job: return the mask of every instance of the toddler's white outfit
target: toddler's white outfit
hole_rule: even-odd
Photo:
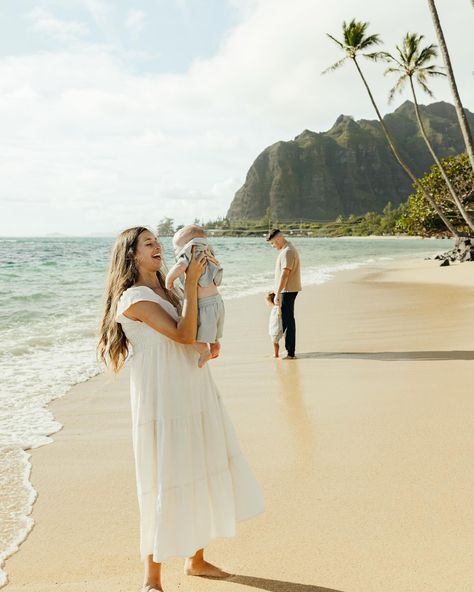
[[[270,312],[269,323],[269,334],[271,338],[273,343],[279,343],[283,335],[282,317],[278,306],[273,306]]]

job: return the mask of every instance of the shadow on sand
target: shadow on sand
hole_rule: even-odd
[[[474,360],[474,351],[463,350],[459,351],[417,351],[395,352],[305,352],[297,354],[298,359],[354,359],[384,361],[421,361],[466,360]]]
[[[262,578],[251,576],[239,575],[237,574],[220,581],[227,583],[235,583],[270,592],[343,592],[343,591],[310,584],[305,584]]]

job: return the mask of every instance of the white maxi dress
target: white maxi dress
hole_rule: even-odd
[[[170,557],[187,557],[204,547],[214,538],[235,536],[237,522],[256,516],[263,511],[263,501],[260,489],[240,449],[237,437],[207,365],[203,369],[197,366],[198,354],[192,346],[177,343],[156,331],[146,324],[129,319],[122,314],[134,303],[142,300],[157,302],[173,319],[178,320],[178,313],[171,303],[156,294],[150,287],[138,286],[125,290],[118,303],[117,319],[132,347],[131,366],[131,393],[132,432],[136,471],[137,490],[140,513],[140,553],[143,560],[152,553],[154,562],[161,562]]]

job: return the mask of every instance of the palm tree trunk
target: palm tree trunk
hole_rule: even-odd
[[[428,202],[442,220],[445,225],[455,237],[459,237],[459,233],[444,214],[441,209],[405,162],[401,156],[394,140],[391,134],[385,124],[368,85],[357,61],[356,57],[352,57],[361,78],[365,86],[380,123],[385,136],[391,150],[396,159],[410,178],[416,187],[421,191]]]
[[[459,211],[470,229],[474,232],[474,221],[470,218],[461,201],[456,193],[448,176],[442,164],[436,154],[426,132],[420,113],[412,77],[410,75],[409,80],[415,107],[415,111],[420,131],[423,138],[435,162],[438,167],[443,178],[446,183],[456,205]]]
[[[434,26],[443,58],[444,63],[447,70],[447,74],[453,96],[458,118],[467,152],[472,169],[474,170],[474,144],[472,136],[462,103],[458,91],[446,43],[434,0],[428,0],[429,8],[431,13]],[[474,6],[474,0],[472,1]]]

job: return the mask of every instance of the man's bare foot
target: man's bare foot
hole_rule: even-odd
[[[293,356],[287,355],[282,358],[282,359],[287,360],[292,360],[296,359],[296,355]]]
[[[201,353],[198,362],[198,367],[201,368],[211,359],[211,352],[208,350],[204,351],[206,352]]]
[[[219,357],[221,347],[219,342],[215,342],[217,343],[211,343],[210,346],[210,351],[212,359]]]
[[[211,564],[204,560],[198,563],[194,562],[193,563],[190,559],[186,559],[184,567],[184,573],[187,575],[194,576],[209,577],[219,579],[224,579],[233,575],[224,571],[218,567]]]

